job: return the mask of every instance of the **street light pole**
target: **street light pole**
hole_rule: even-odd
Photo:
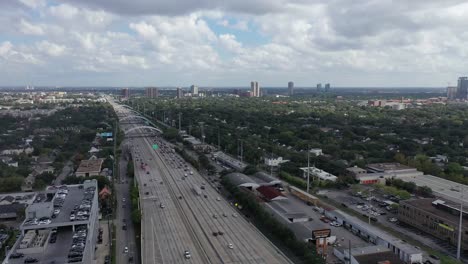
[[[458,231],[458,235],[457,252],[457,260],[460,260],[461,256],[461,242],[462,230],[463,212],[463,191],[465,191],[461,188],[462,189],[461,193],[460,208],[459,222]]]
[[[307,193],[309,193],[310,185],[310,147],[308,144],[307,157],[308,162],[307,165]]]

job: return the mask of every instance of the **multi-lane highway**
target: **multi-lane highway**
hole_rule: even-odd
[[[235,210],[201,175],[182,159],[179,155],[175,154],[171,145],[158,137],[142,137],[129,139],[132,149],[132,154],[135,165],[135,174],[140,190],[140,204],[142,212],[142,264],[169,263],[292,263],[280,252],[253,226],[242,217]],[[129,110],[117,105],[113,104],[120,116],[127,116],[132,114]],[[137,124],[121,125],[123,130],[138,126]],[[156,143],[159,147],[156,151],[151,147]]]

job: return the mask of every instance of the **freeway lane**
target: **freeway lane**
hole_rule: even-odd
[[[248,263],[291,263],[254,227],[243,218],[237,216],[236,210],[229,203],[219,196],[218,192],[210,185],[191,167],[177,155],[171,152],[171,145],[159,138],[132,138],[131,143],[135,166],[135,173],[140,189],[140,200],[142,211],[142,263]],[[192,187],[205,185],[202,195],[197,194]],[[155,141],[162,147],[156,151],[150,147]],[[191,259],[185,259],[184,250],[189,250],[191,254]],[[134,124],[122,127],[126,129],[137,126]],[[145,168],[141,169],[140,162],[148,164]],[[213,232],[222,232],[222,235],[213,236]],[[194,171],[192,176],[189,171]]]

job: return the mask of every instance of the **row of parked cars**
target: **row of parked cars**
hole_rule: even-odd
[[[92,186],[87,188],[84,193],[84,196],[80,204],[75,205],[74,209],[70,212],[70,221],[83,221],[89,219],[91,207],[92,207],[92,203],[96,187]]]
[[[86,225],[80,225],[76,227],[75,226],[75,231],[72,238],[72,245],[69,251],[68,257],[68,261],[69,263],[76,262],[81,262],[83,257],[83,253],[86,245],[87,233],[87,229]]]

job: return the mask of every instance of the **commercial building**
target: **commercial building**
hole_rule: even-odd
[[[293,96],[294,94],[294,82],[290,81],[289,83],[288,81],[288,94],[289,96]]]
[[[225,175],[224,177],[231,183],[238,187],[243,187],[252,190],[258,188],[260,185],[258,183],[248,176],[244,174],[235,172],[234,173],[230,173]]]
[[[315,167],[301,167],[303,168],[299,168],[303,171],[303,177],[306,178],[309,173],[310,177],[320,180],[336,181],[338,178],[338,177],[322,170]]]
[[[243,171],[247,166],[247,164],[235,158],[228,155],[221,151],[219,151],[213,153],[212,156],[214,159],[227,166],[238,171]]]
[[[457,99],[464,100],[468,99],[468,77],[459,77],[458,81],[457,90]]]
[[[81,177],[97,176],[100,175],[101,169],[104,159],[90,159],[88,160],[83,160],[81,161],[79,166],[75,173],[76,176]]]
[[[361,237],[362,239],[371,243],[388,249],[400,259],[406,263],[422,263],[422,252],[418,249],[402,240],[399,239],[357,218],[339,210],[324,210],[324,215],[329,218],[343,225],[344,228],[349,230],[357,236]]]
[[[362,184],[366,184],[385,183],[386,179],[401,179],[403,180],[416,177],[424,175],[423,173],[414,168],[398,163],[377,163],[373,164],[369,164],[366,166],[366,170],[356,167],[348,168],[347,171],[348,175],[352,175]]]
[[[325,92],[329,92],[331,87],[329,83],[325,84]]]
[[[320,83],[319,82],[316,86],[316,88],[317,92],[321,92],[322,90],[322,84]]]
[[[199,94],[199,88],[197,86],[193,85],[191,85],[190,89],[192,97],[193,96],[198,96]]]
[[[259,85],[257,81],[252,81],[251,84],[251,97],[260,97],[261,95],[261,91]]]
[[[281,157],[275,157],[277,158],[269,157],[265,157],[264,160],[264,164],[268,166],[277,167],[281,164],[290,161],[288,160],[283,160],[283,158]]]
[[[130,95],[129,88],[124,88],[121,90],[121,94],[122,98],[129,98]]]
[[[179,99],[183,97],[184,95],[182,88],[178,87],[176,90],[176,95],[177,99]]]
[[[449,100],[453,100],[457,98],[457,87],[455,86],[451,86],[447,87],[447,99]]]
[[[38,263],[68,263],[72,262],[80,264],[94,263],[95,257],[95,249],[99,225],[98,222],[98,205],[97,180],[89,180],[79,185],[70,185],[58,187],[50,187],[43,193],[38,194],[34,202],[26,208],[26,219],[20,226],[21,233],[15,244],[8,253],[3,263],[14,264],[24,263],[25,258],[32,258],[36,259]],[[10,258],[12,253],[20,253],[25,254],[23,258]]]
[[[149,87],[145,89],[145,91],[146,97],[151,98],[157,98],[159,96],[159,92],[158,88],[154,87]]]
[[[418,199],[403,201],[401,201],[398,210],[398,220],[414,227],[426,233],[430,234],[455,246],[457,245],[458,237],[460,209],[460,205],[455,203],[439,199],[428,198],[424,199]],[[468,213],[463,211],[462,232],[462,246],[463,251],[468,251]]]
[[[385,247],[376,245],[371,246],[351,248],[351,250],[343,245],[344,246],[334,247],[334,255],[338,257],[342,261],[346,263],[355,264],[367,264],[371,263],[380,264],[405,264],[407,263],[398,258],[398,256]]]

